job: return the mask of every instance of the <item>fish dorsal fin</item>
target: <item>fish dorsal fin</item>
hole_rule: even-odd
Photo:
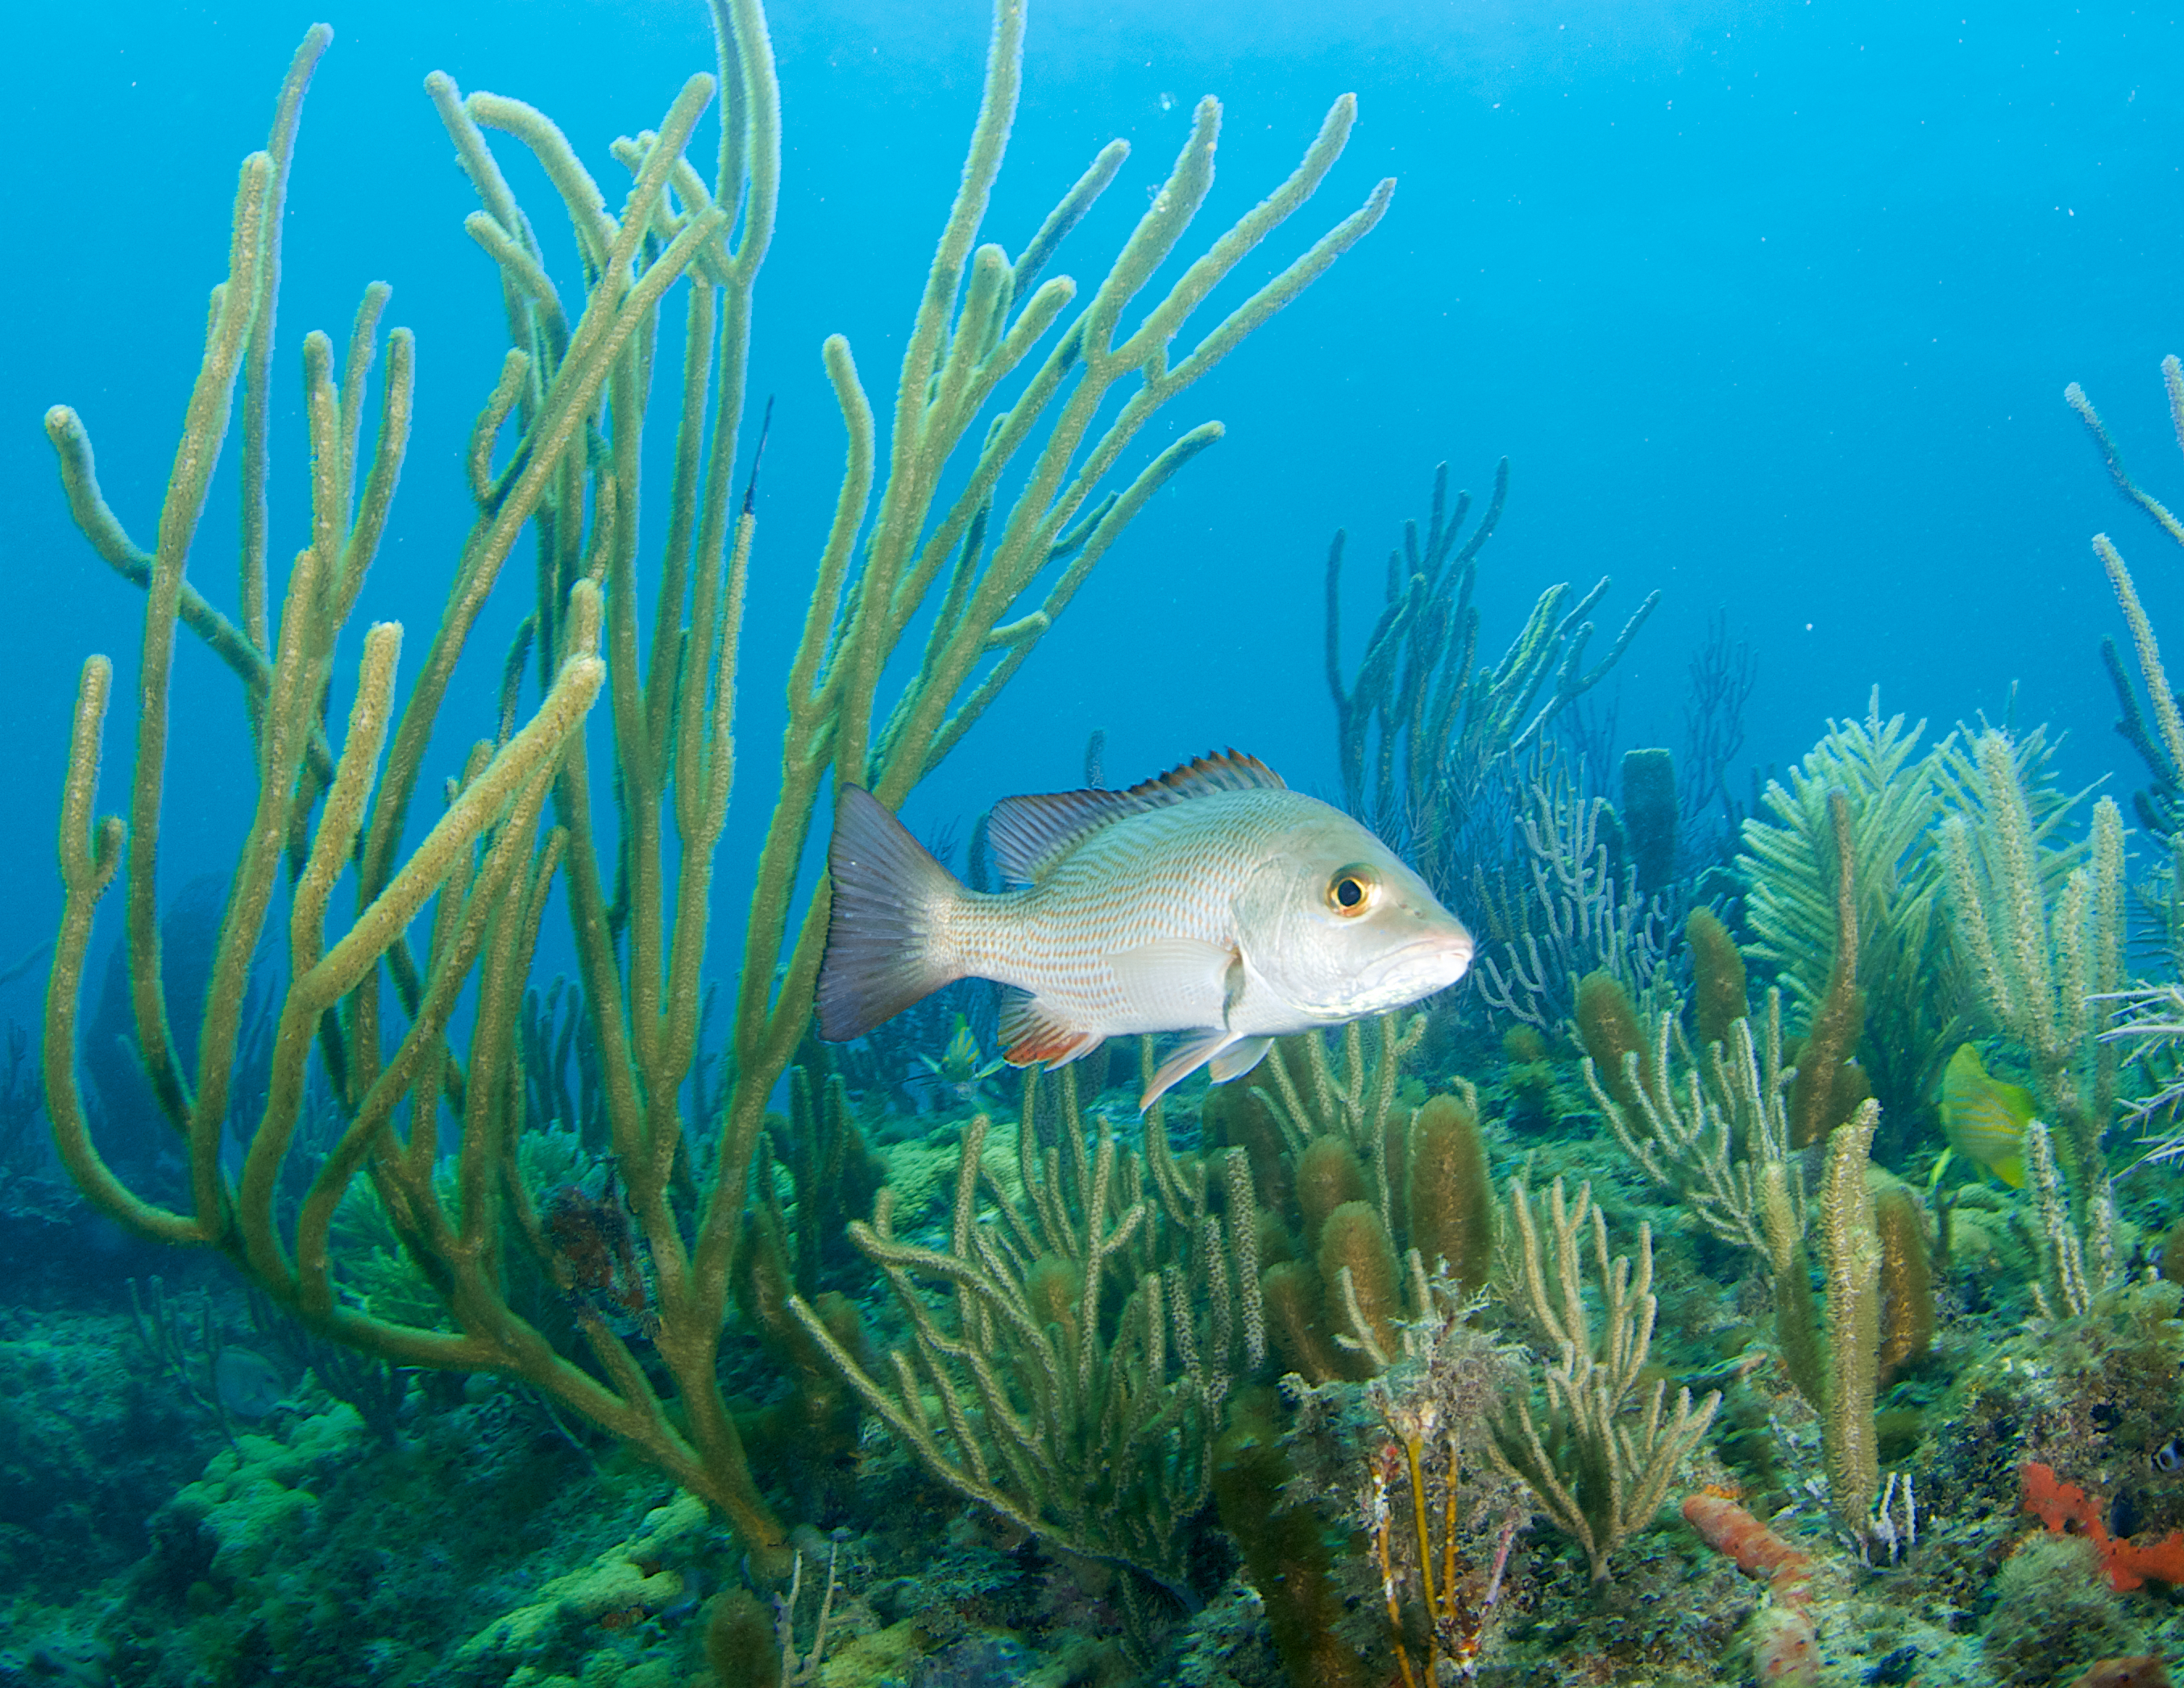
[[[994,805],[989,821],[989,840],[1003,876],[1018,883],[1035,882],[1061,858],[1092,833],[1119,819],[1216,793],[1286,788],[1284,780],[1262,762],[1233,750],[1195,759],[1123,791],[1094,789],[1005,798]]]

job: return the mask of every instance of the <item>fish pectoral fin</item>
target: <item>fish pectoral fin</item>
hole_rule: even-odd
[[[1208,1063],[1208,1072],[1214,1083],[1227,1083],[1248,1073],[1256,1066],[1273,1046],[1273,1037],[1242,1037],[1213,1056]]]
[[[1263,1043],[1270,1040],[1241,1039],[1226,1030],[1218,1028],[1195,1034],[1156,1070],[1140,1098],[1140,1109],[1145,1109],[1181,1080],[1232,1048],[1251,1042]]]
[[[1234,947],[1185,936],[1160,938],[1106,957],[1107,964],[1133,1010],[1154,1024],[1187,1026],[1225,1018],[1231,974],[1240,964]]]
[[[1050,1067],[1066,1064],[1091,1052],[1104,1041],[1104,1035],[1069,1024],[1036,996],[1016,995],[1005,1001],[1000,1014],[999,1033],[1007,1064],[1018,1068],[1040,1063]]]

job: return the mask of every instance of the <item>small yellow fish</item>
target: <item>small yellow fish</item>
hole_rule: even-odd
[[[1393,1010],[1455,983],[1472,959],[1473,938],[1419,877],[1366,829],[1334,807],[1288,788],[1265,764],[1234,752],[1195,760],[1127,791],[1091,790],[1005,799],[992,810],[988,834],[1004,876],[1025,888],[988,894],[964,888],[866,791],[843,787],[828,857],[833,892],[828,942],[817,988],[822,1037],[854,1039],[953,980],[981,976],[1016,988],[1000,1026],[1007,1061],[1015,1065],[1072,1061],[1112,1035],[1182,1031],[1189,1039],[1152,1076],[1141,1106],[1202,1065],[1220,1082],[1250,1071],[1277,1037]]]
[[[2023,1147],[2027,1124],[2034,1118],[2036,1104],[2032,1095],[2021,1087],[1992,1078],[1985,1070],[1977,1050],[1969,1042],[1958,1047],[1950,1060],[1944,1074],[1941,1113],[1944,1133],[1952,1149],[2014,1189],[2025,1187]]]
[[[980,1047],[965,1014],[956,1014],[950,1039],[938,1062],[921,1054],[917,1058],[931,1073],[947,1085],[967,1094],[981,1082],[1000,1070],[1005,1061],[982,1062]]]

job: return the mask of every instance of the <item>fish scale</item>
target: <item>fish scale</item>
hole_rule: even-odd
[[[1232,949],[1238,941],[1233,898],[1242,857],[1257,855],[1279,830],[1280,819],[1251,793],[1223,793],[1183,807],[1154,811],[1123,822],[1089,841],[1054,868],[1048,880],[966,909],[956,938],[967,973],[1017,987],[1075,1012],[1076,1017],[1123,1032],[1169,1030],[1173,1027],[1134,1023],[1141,1016],[1107,958],[1164,938],[1182,937]]]

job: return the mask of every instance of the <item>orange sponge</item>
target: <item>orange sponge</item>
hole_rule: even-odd
[[[2025,1509],[2036,1512],[2051,1533],[2084,1534],[2096,1549],[2109,1581],[2118,1590],[2138,1590],[2149,1579],[2184,1585],[2184,1531],[2172,1530],[2159,1541],[2142,1545],[2109,1534],[2099,1506],[2080,1485],[2061,1481],[2049,1466],[2032,1461],[2021,1468]]]

